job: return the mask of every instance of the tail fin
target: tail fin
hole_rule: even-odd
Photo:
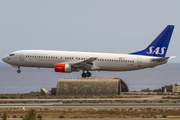
[[[174,25],[168,25],[159,35],[147,48],[141,51],[136,52],[132,53],[129,54],[139,55],[152,56],[161,57],[165,57],[168,47],[171,37],[174,27]]]

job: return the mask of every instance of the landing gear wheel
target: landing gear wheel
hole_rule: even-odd
[[[20,73],[21,71],[22,70],[17,70],[17,73]]]
[[[82,73],[82,77],[85,78],[86,77],[86,73]]]
[[[91,75],[90,71],[89,73],[88,71],[86,74],[87,77],[90,77]]]

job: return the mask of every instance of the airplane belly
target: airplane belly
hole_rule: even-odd
[[[31,67],[44,67],[47,68],[45,67],[50,68],[54,68],[54,66],[55,64],[48,61],[40,61],[37,59],[26,59],[26,60],[23,65],[20,66]]]
[[[99,65],[100,69],[106,71],[124,71],[133,70],[138,69],[136,68],[138,67],[133,64],[104,64],[102,65],[103,64]]]
[[[47,68],[45,67],[50,68],[54,68],[54,64],[42,63],[29,63],[24,66],[35,67],[42,67]]]

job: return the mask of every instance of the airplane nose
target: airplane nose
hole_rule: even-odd
[[[3,56],[2,61],[6,62],[6,59],[8,58],[4,57]]]
[[[2,61],[5,61],[5,58],[2,58]]]

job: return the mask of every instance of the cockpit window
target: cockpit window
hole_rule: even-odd
[[[11,54],[8,56],[14,56],[16,54]]]

